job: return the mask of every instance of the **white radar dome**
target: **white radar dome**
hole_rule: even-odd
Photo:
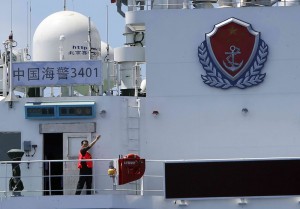
[[[39,25],[36,30],[34,34],[33,41],[33,54],[32,61],[46,61],[69,60],[85,60],[89,59],[89,42],[88,44],[89,36],[89,18],[79,13],[72,11],[62,11],[53,14],[44,19]],[[101,41],[99,33],[95,26],[91,21],[90,25],[91,49],[91,59],[100,59]]]

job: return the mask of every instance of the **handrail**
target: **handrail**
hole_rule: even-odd
[[[78,160],[36,160],[14,161],[0,161],[0,198],[4,197],[5,198],[9,197],[15,193],[9,189],[9,182],[12,177],[12,172],[11,163],[19,164],[21,172],[20,178],[24,185],[24,189],[18,192],[23,196],[67,195],[75,194],[76,187],[79,176],[79,172],[77,165]],[[112,177],[107,174],[110,162],[114,161],[116,166],[117,159],[93,159],[94,166],[93,171],[93,177],[92,194],[103,194],[112,193],[138,195],[164,195],[163,184],[163,161],[149,161],[145,163],[150,165],[151,167],[154,162],[156,168],[158,167],[159,169],[156,174],[151,174],[146,170],[145,175],[139,180],[137,180],[135,184],[130,183],[125,185],[118,185],[113,183],[117,182],[118,176]],[[62,169],[58,172],[50,169],[58,169],[58,168]],[[115,181],[111,179],[115,177]]]
[[[129,11],[154,10],[152,9],[194,9],[201,8],[201,6],[198,7],[197,4],[201,5],[202,4],[212,4],[212,8],[219,8],[223,6],[224,2],[232,7],[258,6],[287,6],[300,5],[300,0],[261,0],[257,1],[245,0],[180,0],[182,1],[174,0],[173,1],[167,0],[129,0],[127,5]]]

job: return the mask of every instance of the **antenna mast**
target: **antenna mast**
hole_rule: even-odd
[[[10,16],[11,15],[10,19],[11,23],[10,21],[11,26],[10,24],[11,28],[11,32],[13,29],[12,29],[13,15],[13,4],[12,0],[11,1],[11,9],[10,14],[11,12]]]
[[[88,17],[88,44],[89,56],[89,60],[93,59],[92,58],[92,52],[91,37],[91,19],[92,18]]]
[[[107,7],[107,12],[106,10],[107,14],[107,57],[109,54],[109,18],[108,9],[108,5],[106,5]]]
[[[107,53],[105,59],[105,60],[107,63],[107,90],[108,88],[107,95],[109,96],[111,95],[110,88],[110,77],[109,62],[109,32],[108,34],[109,26],[109,22],[108,17],[109,19],[108,8],[108,4],[107,6],[107,12],[106,10],[107,16],[107,45],[106,49]]]
[[[31,58],[30,54],[29,53],[29,49],[31,49],[31,0],[30,0],[28,1],[27,2],[27,44],[26,48],[25,48],[23,53],[26,53],[24,54],[26,59],[26,60],[30,60]]]
[[[64,0],[64,11],[66,11],[66,0]]]

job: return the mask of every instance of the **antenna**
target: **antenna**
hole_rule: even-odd
[[[90,61],[92,57],[91,52],[92,48],[91,43],[91,19],[92,18],[88,17],[88,40],[89,54],[89,59]]]
[[[29,6],[29,1],[27,0],[27,25],[26,30],[27,28],[27,35],[26,33],[27,37],[27,41],[26,39],[27,43],[27,47],[28,49],[29,37],[29,14],[28,10]]]
[[[29,55],[29,50],[31,47],[31,37],[30,39],[31,35],[31,0],[27,1],[27,46],[25,50],[26,60],[30,60],[31,58],[30,53]]]
[[[12,32],[13,30],[12,29],[12,23],[13,11],[12,6],[13,8],[13,4],[12,0],[11,1],[11,12],[10,10],[11,14],[11,18],[10,16],[11,21],[10,25],[11,23],[10,27],[11,26],[10,30],[11,29]]]
[[[31,38],[32,36],[31,31],[32,33],[32,13],[31,4],[31,0],[30,1],[30,9],[29,7],[30,11],[29,9],[30,15],[29,14],[30,21],[29,19],[30,27],[29,35],[29,39],[30,45],[29,43],[30,50],[32,46]]]
[[[108,9],[108,5],[106,5],[107,9],[107,56],[109,53],[109,18]]]
[[[106,20],[106,25],[107,29],[106,32],[107,34],[106,33],[107,37],[107,42],[106,51],[107,53],[104,59],[104,60],[108,61],[109,59],[109,16],[108,9],[108,5],[106,5],[107,9],[106,14],[107,12],[106,17],[107,15]]]
[[[109,23],[108,19],[109,21],[108,9],[108,5],[106,5],[107,9],[106,13],[107,13],[106,17],[107,15],[107,44],[106,49],[107,53],[105,59],[105,60],[107,63],[107,90],[108,88],[107,95],[109,96],[111,95],[110,88],[110,77],[109,62],[109,37],[108,39],[109,35],[108,36],[109,32]]]
[[[66,11],[66,0],[64,0],[64,11]]]

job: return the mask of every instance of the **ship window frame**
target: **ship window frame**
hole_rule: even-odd
[[[25,119],[86,119],[95,118],[96,116],[96,103],[93,101],[82,101],[80,102],[46,102],[42,103],[38,102],[28,102],[24,105],[25,111]],[[89,114],[61,114],[61,109],[64,108],[68,108],[66,109],[77,108],[87,108],[90,110]],[[55,114],[51,115],[44,114],[38,115],[31,115],[27,112],[32,109],[46,109],[49,108],[53,108]]]

